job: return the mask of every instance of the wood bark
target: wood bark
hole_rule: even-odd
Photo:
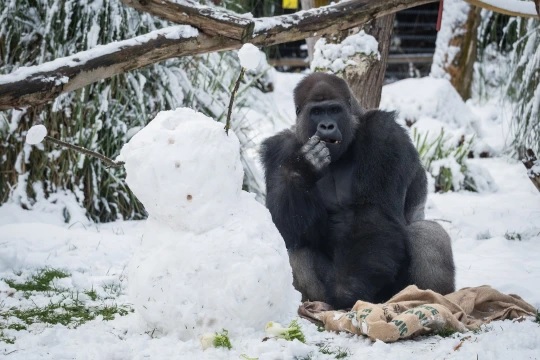
[[[530,179],[536,187],[539,192],[540,190],[540,171],[533,169],[534,166],[540,166],[540,162],[537,158],[533,150],[531,149],[527,149],[525,157],[522,161],[524,165],[528,171],[528,175]]]
[[[455,31],[456,35],[450,39],[449,45],[452,47],[457,47],[459,50],[447,65],[445,70],[451,77],[450,81],[464,101],[471,97],[471,88],[474,68],[474,64],[476,60],[477,50],[477,40],[478,30],[481,19],[481,7],[470,6],[466,22],[461,26],[459,31]]]
[[[391,14],[371,21],[362,28],[366,33],[372,35],[378,42],[378,48],[380,55],[380,60],[367,61],[367,66],[363,65],[359,67],[348,67],[345,71],[345,78],[362,107],[367,109],[374,108],[378,108],[380,103],[383,83],[388,60],[389,50],[394,24],[395,14]]]
[[[225,36],[235,32],[239,36],[258,46],[266,46],[304,39],[309,36],[329,34],[360,26],[370,20],[407,8],[437,1],[433,0],[353,0],[337,4],[288,15],[257,19],[238,19],[229,12],[222,13],[217,9],[204,22],[197,25],[201,32],[196,37],[175,39],[159,36],[150,40],[146,39],[137,41],[135,45],[127,45],[110,54],[99,54],[95,57],[79,64],[66,66],[64,62],[50,62],[27,69],[26,76],[21,79],[10,80],[10,75],[0,76],[0,110],[40,105],[51,101],[61,94],[81,88],[95,82],[132,70],[153,64],[170,58],[240,48],[245,41]],[[144,10],[157,16],[168,14],[170,21],[187,21],[185,16],[179,13],[171,13],[171,0],[132,0],[131,3],[144,4]],[[244,28],[244,33],[230,30],[230,26],[237,29],[240,22]],[[205,10],[196,6],[193,11],[204,15]],[[69,57],[76,62],[78,54]],[[189,16],[189,23],[196,23]],[[187,6],[185,2],[178,6]]]

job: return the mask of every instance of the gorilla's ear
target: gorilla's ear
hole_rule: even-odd
[[[298,116],[300,112],[300,108],[298,105],[296,108],[296,115]]]

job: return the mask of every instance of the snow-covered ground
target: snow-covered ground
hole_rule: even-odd
[[[13,343],[0,341],[0,359],[186,359],[334,359],[341,351],[353,359],[540,359],[540,324],[530,321],[516,322],[510,321],[492,322],[482,332],[459,334],[448,337],[431,336],[388,344],[350,335],[319,332],[316,326],[301,320],[307,344],[272,339],[264,341],[264,329],[246,330],[233,328],[232,350],[211,348],[203,351],[198,339],[182,342],[172,335],[157,337],[153,331],[141,331],[136,312],[107,321],[101,316],[75,328],[58,325],[33,324],[25,330],[6,329],[0,337],[15,339]],[[145,230],[144,221],[91,224],[74,216],[71,224],[65,224],[61,206],[46,204],[34,208],[43,210],[26,211],[13,204],[0,206],[0,279],[12,279],[21,282],[42,268],[62,269],[71,275],[53,281],[53,288],[66,290],[25,294],[23,290],[14,292],[5,281],[0,280],[0,322],[16,320],[3,318],[9,309],[42,307],[76,294],[87,304],[99,306],[104,304],[133,308],[127,295],[127,263],[140,243]],[[519,162],[500,156],[495,158],[470,160],[470,165],[482,167],[490,174],[495,186],[481,193],[461,192],[429,195],[427,217],[438,220],[451,234],[455,256],[458,288],[488,284],[503,292],[518,294],[540,309],[540,195],[527,177],[525,169]],[[498,153],[505,137],[504,122],[492,105],[481,106],[471,102],[468,106],[477,117],[477,126],[485,130],[482,139]],[[275,73],[275,92],[263,95],[274,101],[281,116],[293,120],[292,90],[301,77],[297,74],[283,74]],[[59,196],[57,203],[69,202],[69,196]],[[383,103],[400,103],[385,98]],[[93,291],[98,297],[93,299],[88,291]],[[285,126],[280,123],[273,131]]]

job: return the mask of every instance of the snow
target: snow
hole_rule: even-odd
[[[35,145],[41,143],[47,134],[47,130],[45,126],[40,124],[41,125],[35,125],[30,128],[27,133],[26,138],[26,143],[33,145]]]
[[[232,336],[245,328],[260,329],[271,319],[286,320],[293,317],[300,302],[300,294],[292,287],[292,274],[284,242],[276,228],[267,209],[255,200],[253,195],[242,191],[243,170],[240,158],[239,140],[232,132],[226,136],[223,125],[191,109],[181,108],[171,111],[162,111],[122,148],[120,159],[124,160],[127,174],[126,182],[149,213],[143,237],[128,270],[130,299],[141,318],[142,330],[156,330],[156,334],[172,334],[185,341],[226,327]]]
[[[183,322],[169,319],[171,313],[186,305],[181,302],[199,301],[214,306],[234,305],[224,300],[233,292],[250,297],[264,313],[265,297],[274,296],[294,307],[283,290],[291,281],[278,278],[285,272],[257,267],[267,262],[264,241],[272,243],[276,229],[269,224],[269,214],[247,194],[238,190],[236,201],[230,203],[231,220],[217,226],[212,217],[223,215],[213,209],[223,209],[218,201],[205,209],[211,213],[193,222],[165,216],[156,218],[152,212],[161,213],[147,201],[166,201],[165,207],[189,217],[192,210],[203,214],[203,208],[185,209],[181,206],[197,205],[196,189],[213,190],[205,181],[218,181],[222,196],[234,198],[225,188],[241,185],[220,163],[235,164],[233,148],[237,150],[233,133],[226,138],[221,124],[210,125],[200,114],[186,110],[158,114],[159,121],[136,133],[126,149],[133,148],[123,155],[128,164],[129,185],[137,192],[148,192],[145,204],[152,218],[146,221],[121,221],[105,224],[91,224],[77,216],[65,223],[64,208],[78,204],[60,196],[54,205],[40,206],[38,201],[31,212],[13,204],[0,206],[0,279],[24,276],[46,266],[64,269],[72,274],[59,284],[71,290],[94,289],[101,294],[109,284],[118,284],[120,291],[115,300],[118,304],[132,304],[136,312],[108,321],[97,319],[72,329],[60,325],[32,327],[28,330],[5,330],[6,335],[17,337],[14,344],[0,343],[0,354],[8,359],[171,359],[238,359],[243,355],[265,359],[291,359],[310,355],[314,359],[333,359],[334,355],[321,354],[319,344],[327,345],[330,350],[347,350],[351,358],[448,359],[479,358],[502,359],[535,359],[540,351],[540,326],[530,321],[502,321],[491,323],[482,331],[443,338],[435,336],[389,344],[349,335],[319,332],[316,326],[300,319],[308,343],[290,342],[280,339],[261,340],[265,337],[264,326],[247,326],[239,324],[244,315],[263,317],[250,307],[234,313],[236,320],[230,320],[231,307],[224,308],[218,317],[229,322],[215,327],[230,330],[232,350],[210,348],[203,351],[197,335],[181,342],[175,332],[148,331],[146,320],[141,322],[143,298],[133,301],[133,293],[144,293],[163,302],[162,310],[155,306],[145,312],[146,316],[167,327],[180,328]],[[489,174],[496,190],[477,193],[463,191],[429,195],[426,214],[429,219],[437,219],[449,232],[452,238],[457,271],[457,288],[490,284],[502,292],[517,294],[540,309],[540,261],[540,195],[531,182],[523,165],[518,161],[500,157],[468,160]],[[383,102],[404,109],[414,96],[427,100],[411,106],[409,115],[446,123],[449,129],[472,128],[471,121],[480,121],[489,145],[504,143],[504,123],[497,118],[496,99],[486,104],[454,102],[440,79],[420,79],[415,84],[407,81],[384,87]],[[289,123],[260,127],[269,134],[291,124],[294,118],[292,90],[303,75],[275,73],[275,92],[263,95],[275,103]],[[50,297],[33,293],[29,300],[0,280],[0,302],[4,308],[32,306],[32,302],[47,303]],[[258,276],[264,285],[247,294],[241,289]],[[287,324],[294,318],[269,314],[264,320]],[[196,185],[191,194],[193,203],[184,202],[189,184]],[[452,107],[432,102],[436,96],[449,101]],[[144,271],[134,269],[132,259],[140,259]],[[159,278],[162,269],[170,262],[170,274]],[[176,160],[181,161],[179,173],[174,173]],[[137,178],[148,187],[137,188]],[[204,171],[198,166],[209,161]],[[152,284],[139,289],[146,280]],[[180,176],[184,169],[190,178]],[[172,297],[168,302],[162,290]],[[232,262],[242,269],[233,269]],[[183,278],[175,283],[172,277]],[[282,261],[282,254],[275,260]]]
[[[198,30],[190,26],[183,25],[168,27],[150,32],[149,33],[126,40],[113,42],[105,45],[99,45],[89,50],[84,51],[35,66],[21,67],[7,75],[0,75],[0,84],[4,84],[11,83],[23,80],[31,76],[41,76],[40,73],[54,70],[66,66],[68,67],[79,66],[94,58],[116,52],[125,47],[133,46],[142,44],[160,37],[171,39],[193,38],[198,36]],[[97,42],[96,29],[90,35],[89,43]],[[58,80],[55,78],[48,78],[42,77],[42,81],[46,82]],[[65,83],[67,78],[64,76],[58,79],[61,83]]]
[[[531,16],[538,16],[538,12],[537,14],[534,3],[532,0],[482,0],[481,2],[487,5],[497,8],[509,11],[510,12]]]
[[[314,71],[330,71],[335,74],[342,71],[348,66],[359,66],[357,57],[358,55],[365,56],[375,56],[378,60],[380,57],[378,50],[378,43],[376,39],[362,30],[358,33],[349,36],[340,43],[336,44],[328,43],[324,37],[316,41],[313,61],[311,63],[311,69]]]
[[[248,70],[256,70],[261,63],[263,54],[257,47],[249,43],[245,43],[238,52],[239,60],[240,58],[240,63],[242,67]]]

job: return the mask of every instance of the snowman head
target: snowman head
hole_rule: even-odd
[[[162,111],[144,128],[135,135],[122,149],[120,157],[125,163],[127,175],[126,181],[129,187],[143,204],[151,217],[172,227],[198,233],[210,230],[224,223],[231,215],[231,210],[238,201],[242,186],[243,172],[239,151],[239,140],[231,131],[227,137],[223,125],[202,114],[186,107],[170,111]]]

